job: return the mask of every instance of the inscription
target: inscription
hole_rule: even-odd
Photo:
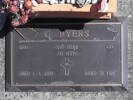
[[[30,46],[23,44],[24,45],[20,45],[18,46],[19,50],[24,50],[31,49],[31,46]]]
[[[108,49],[113,49],[114,47],[114,45],[106,45],[105,48]]]
[[[62,51],[58,51],[57,54],[57,56],[66,56],[71,57],[69,56],[73,57],[78,55],[78,52],[72,51],[68,51],[64,52]]]
[[[79,49],[79,46],[76,44],[65,44],[67,45],[63,44],[59,44],[61,45],[56,45],[56,49],[59,50],[65,50],[63,49],[68,50],[74,50],[75,51]]]
[[[74,30],[70,31],[60,32],[60,38],[86,38],[90,37],[90,31],[89,30],[83,31],[82,30],[78,31],[77,30]]]
[[[104,76],[111,77],[115,77],[115,76],[117,72],[115,71],[102,71],[104,70],[100,71],[94,71],[96,70],[92,71],[85,71],[84,75],[87,76]]]
[[[57,56],[64,56],[71,57],[69,56],[73,57],[78,55],[79,47],[77,44],[58,44],[60,45],[56,45],[56,47],[55,47],[57,51]]]
[[[19,76],[24,77],[39,77],[37,76],[41,77],[44,76],[42,77],[50,76],[54,76],[54,72],[53,71],[49,71],[45,72],[47,71],[44,72],[32,71],[21,71],[19,74]]]

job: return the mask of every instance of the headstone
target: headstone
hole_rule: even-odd
[[[113,88],[113,90],[120,90],[127,87],[127,43],[127,38],[126,25],[125,21],[107,21],[101,20],[103,21],[91,21],[83,23],[77,23],[73,22],[69,23],[31,23],[26,26],[23,26],[11,31],[6,38],[7,43],[6,44],[6,87],[7,91],[34,91],[32,90],[39,91],[82,91],[109,90]],[[23,38],[17,33],[23,34]]]

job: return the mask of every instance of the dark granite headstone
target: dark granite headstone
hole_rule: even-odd
[[[32,90],[39,91],[79,91],[112,90],[118,90],[123,88],[127,88],[127,61],[126,55],[127,43],[127,35],[126,28],[124,22],[118,21],[92,21],[84,23],[50,23],[32,23],[26,26],[20,27],[10,33],[6,38],[6,90],[9,91],[34,91]],[[18,33],[18,32],[22,33],[25,39],[22,38]]]

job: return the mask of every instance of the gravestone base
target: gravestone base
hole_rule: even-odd
[[[53,20],[44,20],[44,22],[40,19],[37,21],[33,21],[24,26],[19,27],[13,30],[7,35],[6,40],[6,90],[9,91],[99,91],[122,90],[126,90],[127,86],[127,33],[126,29],[127,23],[125,20],[112,19],[112,20],[93,20],[88,21],[82,20],[79,23],[75,20],[61,20],[57,22]],[[22,33],[23,37],[18,34],[18,33]]]

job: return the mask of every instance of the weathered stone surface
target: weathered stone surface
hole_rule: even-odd
[[[128,80],[129,82],[128,87],[128,91],[126,92],[76,92],[55,92],[51,93],[49,92],[37,93],[27,92],[29,93],[21,92],[17,93],[11,92],[5,92],[5,83],[4,85],[5,77],[4,73],[5,74],[4,68],[5,62],[5,40],[4,38],[0,38],[0,100],[133,100],[133,11],[132,13],[133,8],[132,3],[133,5],[133,0],[118,0],[118,11],[116,15],[117,16],[127,16],[129,21],[128,30],[129,41],[128,44]]]

